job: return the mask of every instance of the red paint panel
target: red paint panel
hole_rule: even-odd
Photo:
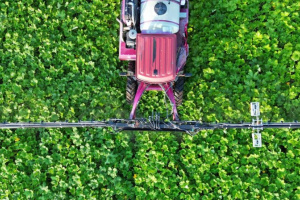
[[[119,51],[119,59],[122,60],[132,60],[130,61],[136,60],[136,51],[137,50],[133,49],[126,48],[126,44],[125,42],[121,42],[120,40]]]
[[[153,34],[138,34],[137,39],[137,46],[136,69],[136,76],[138,80],[148,83],[166,83],[175,80],[176,76],[176,59],[177,39],[176,34],[159,35]]]

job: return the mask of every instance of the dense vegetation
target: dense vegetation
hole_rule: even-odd
[[[203,131],[193,138],[187,135],[164,133],[124,133],[112,135],[105,129],[74,129],[22,130],[0,130],[0,199],[201,199],[300,199],[300,130],[263,130],[263,148],[251,148],[251,130],[231,130]],[[120,0],[67,1],[59,0],[38,1],[30,0],[17,1],[5,0],[0,3],[0,121],[38,121],[102,119],[118,117],[127,118],[131,107],[125,103],[125,79],[118,76],[119,71],[124,71],[126,63],[118,61],[118,24],[115,19],[119,16]],[[300,120],[300,4],[298,0],[240,0],[218,1],[193,0],[190,6],[190,21],[189,32],[190,54],[186,69],[195,75],[187,80],[183,105],[179,109],[181,118],[208,121],[250,121],[249,102],[260,101],[264,120]],[[149,92],[141,100],[138,115],[147,115],[154,109],[165,113],[164,97],[161,93]]]

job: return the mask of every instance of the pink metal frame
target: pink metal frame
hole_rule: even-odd
[[[134,119],[135,117],[136,109],[140,100],[141,97],[144,92],[145,91],[150,87],[148,86],[152,86],[151,90],[152,89],[156,89],[155,87],[159,86],[167,95],[169,99],[172,106],[173,116],[173,120],[179,120],[176,104],[175,100],[171,83],[166,83],[157,85],[157,84],[152,85],[147,83],[141,82],[140,83],[138,87],[136,95],[134,100],[132,109],[130,115],[130,119]]]
[[[158,1],[156,0],[142,0],[141,4],[142,4],[148,1]],[[175,0],[170,0],[171,3],[172,2],[178,4],[180,4],[180,0],[179,2]],[[161,0],[164,1],[169,1],[169,0]]]
[[[169,99],[172,106],[173,116],[173,120],[179,120],[176,104],[172,87],[172,83],[155,84],[151,84],[142,82],[139,82],[138,88],[136,94],[133,105],[130,115],[130,119],[134,119],[137,107],[143,93],[150,90],[162,91],[166,93]],[[177,34],[178,42],[184,40],[184,43],[178,43],[178,48],[182,47],[185,52],[179,59],[177,66],[177,73],[182,70],[186,62],[187,57],[189,53],[189,46],[187,43],[187,36],[188,36],[187,32],[188,20],[189,10],[187,9],[181,9],[180,12],[185,13],[187,17],[180,19],[179,27],[179,31]],[[119,59],[121,60],[136,61],[136,49],[130,49],[126,48],[126,45],[122,38],[123,23],[126,23],[125,18],[125,14],[124,10],[125,4],[125,0],[122,0],[122,14],[121,18],[122,22],[120,22],[120,32]],[[186,0],[187,8],[188,8],[189,0]],[[185,37],[182,35],[185,34]]]

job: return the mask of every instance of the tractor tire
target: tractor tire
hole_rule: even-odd
[[[184,77],[178,77],[178,78],[174,85],[174,91],[173,89],[176,105],[178,106],[182,104],[183,100],[184,84]]]
[[[127,76],[126,93],[126,100],[128,104],[132,104],[134,100],[136,94],[137,88],[137,81],[131,76]],[[133,61],[129,61],[128,66],[128,70],[126,70],[134,73],[135,71],[135,62]]]

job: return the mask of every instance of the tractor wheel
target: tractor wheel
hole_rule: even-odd
[[[182,104],[183,98],[184,82],[184,77],[178,77],[178,78],[174,85],[174,94],[176,105],[178,106]]]
[[[131,76],[127,76],[126,94],[126,99],[127,103],[132,104],[134,100],[136,94],[137,88],[137,81]],[[128,70],[126,70],[134,73],[135,71],[135,63],[134,61],[130,61],[128,64]]]

